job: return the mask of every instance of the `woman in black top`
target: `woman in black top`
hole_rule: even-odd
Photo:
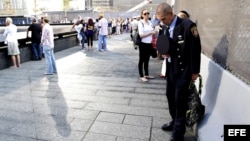
[[[86,28],[86,34],[87,38],[88,50],[90,50],[91,48],[91,51],[93,47],[93,43],[94,29],[94,23],[92,18],[89,18],[88,21]]]

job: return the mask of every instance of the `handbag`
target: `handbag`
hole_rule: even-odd
[[[152,46],[150,52],[150,54],[152,58],[156,58],[158,56],[157,53],[156,45],[157,37],[154,35],[153,34],[152,41]]]
[[[150,55],[152,58],[156,58],[157,56],[157,51],[154,47],[153,49],[153,44],[152,47],[150,49]]]
[[[135,40],[135,45],[139,46],[141,42],[141,38],[139,34],[139,30],[138,28],[135,34],[135,38],[134,42]],[[144,26],[143,22],[138,22],[141,23],[143,28],[144,28]],[[138,25],[137,24],[137,26],[138,26]]]
[[[156,46],[157,39],[156,35],[153,35],[152,38],[152,44],[153,48],[157,49]]]
[[[138,29],[135,34],[135,45],[139,46],[139,45],[141,42],[141,38],[139,34],[139,33]]]
[[[202,78],[200,74],[199,77],[199,90],[197,90],[196,86],[193,81],[191,81],[189,87],[188,104],[188,108],[186,114],[186,125],[187,127],[191,127],[196,123],[204,116],[205,112],[205,106],[202,104],[200,96],[201,94],[202,82]]]

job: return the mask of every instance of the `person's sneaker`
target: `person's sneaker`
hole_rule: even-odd
[[[139,79],[143,82],[148,82],[148,79],[144,77],[142,77]]]
[[[44,75],[52,75],[54,74],[48,73],[44,73]]]
[[[159,74],[160,79],[161,78],[165,78],[165,76],[161,74]]]
[[[145,78],[150,79],[154,79],[156,77],[152,76],[145,76]]]

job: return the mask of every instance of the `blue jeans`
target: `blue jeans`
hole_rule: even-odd
[[[103,45],[103,48],[106,52],[107,48],[106,39],[107,35],[100,35],[99,33],[98,40],[98,50],[100,51],[102,48]]]
[[[48,46],[43,46],[45,58],[47,65],[47,73],[50,74],[57,73],[57,70],[55,58],[53,48],[51,48]]]
[[[82,37],[81,43],[82,45],[82,49],[86,48],[84,47],[85,39],[85,33],[84,32],[80,32],[80,34]]]
[[[40,59],[41,59],[42,53],[40,43],[32,42],[32,47],[33,59],[37,60]]]

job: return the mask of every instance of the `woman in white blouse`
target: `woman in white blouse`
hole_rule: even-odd
[[[138,23],[138,28],[139,34],[141,38],[141,42],[139,45],[139,61],[138,66],[140,78],[141,81],[146,82],[149,80],[147,79],[153,79],[154,77],[149,75],[148,68],[149,68],[150,52],[150,51],[152,47],[152,36],[156,34],[156,32],[153,28],[151,21],[149,19],[149,14],[150,14],[145,8],[141,13],[141,18],[142,18]],[[144,74],[143,71],[143,67],[144,69]]]
[[[12,62],[13,66],[11,68],[21,67],[20,62],[20,52],[18,47],[17,34],[17,29],[16,25],[12,24],[12,19],[8,17],[7,19],[6,17],[6,21],[5,23],[6,27],[4,32],[3,35],[5,38],[6,36],[5,43],[7,43],[8,47],[8,55],[12,56],[11,57]]]

